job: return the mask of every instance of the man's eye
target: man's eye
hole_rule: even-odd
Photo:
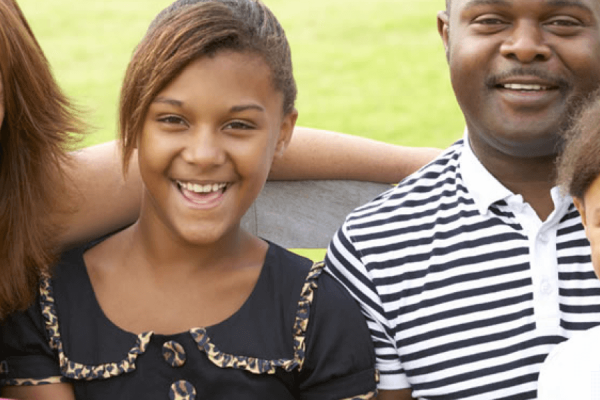
[[[475,23],[485,25],[497,25],[506,23],[502,20],[497,18],[483,18],[475,21]]]
[[[569,27],[576,27],[581,25],[578,21],[570,19],[556,19],[551,21],[547,24],[554,26]]]

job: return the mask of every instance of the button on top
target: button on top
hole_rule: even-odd
[[[184,348],[180,344],[175,341],[169,341],[164,343],[162,350],[162,354],[165,361],[174,368],[182,367],[186,361],[186,354]]]
[[[184,380],[180,380],[172,384],[170,388],[169,395],[169,400],[195,400],[197,394],[196,390],[192,384]]]
[[[542,294],[546,295],[550,295],[552,292],[552,286],[547,280],[543,280],[541,284],[541,290]]]

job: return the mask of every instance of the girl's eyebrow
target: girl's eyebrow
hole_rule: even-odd
[[[165,97],[158,96],[160,97],[156,97],[153,101],[153,103],[164,103],[172,105],[177,107],[181,107],[183,106],[183,102],[181,101]]]
[[[231,107],[230,112],[234,113],[237,112],[241,112],[246,110],[253,109],[262,112],[266,112],[265,108],[257,104],[253,104],[239,105]]]
[[[249,104],[235,105],[230,108],[230,113],[235,113],[253,109],[262,112],[267,112],[263,106],[253,103]],[[179,108],[183,107],[184,103],[182,101],[166,97],[159,96],[154,99],[153,103],[163,103],[171,105]]]

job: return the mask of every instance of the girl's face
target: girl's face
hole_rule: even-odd
[[[591,246],[592,260],[593,266],[596,274],[600,279],[600,176],[595,179],[586,192],[583,199],[574,198],[574,202],[581,215],[583,224],[585,228],[586,234]]]
[[[145,189],[140,221],[145,220],[155,226],[166,227],[176,238],[195,245],[208,245],[237,232],[241,219],[263,187],[274,158],[282,154],[289,141],[297,116],[295,112],[283,116],[283,94],[273,88],[270,77],[270,69],[261,57],[253,54],[228,51],[221,51],[214,56],[201,58],[191,63],[155,98],[147,113],[143,130],[138,145],[138,161]]]

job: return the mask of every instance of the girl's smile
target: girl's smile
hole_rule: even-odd
[[[223,198],[227,187],[227,183],[208,183],[204,184],[189,182],[184,182],[177,180],[176,184],[185,199],[192,203],[192,208],[207,209],[218,206]]]

